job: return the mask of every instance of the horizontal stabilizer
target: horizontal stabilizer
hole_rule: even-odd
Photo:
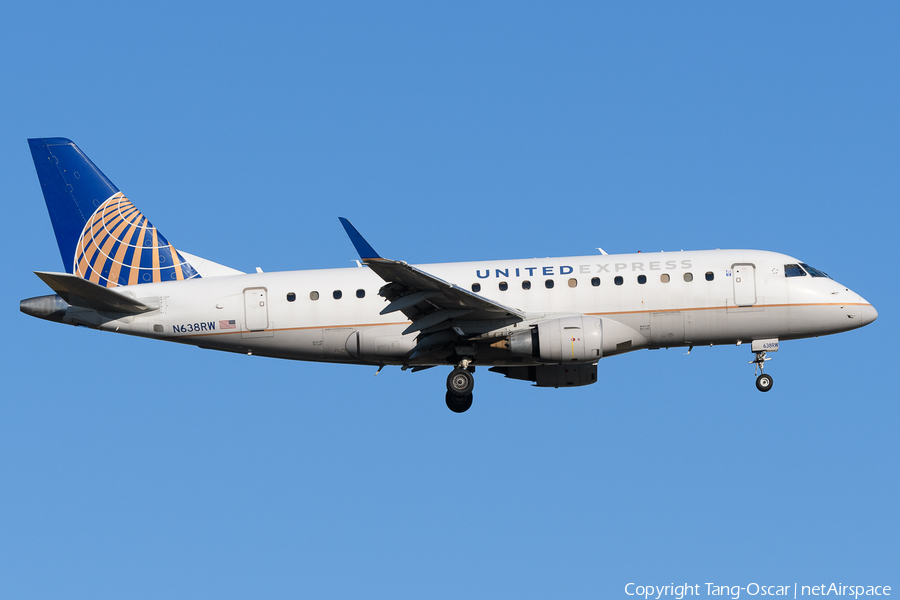
[[[156,309],[133,298],[124,295],[71,274],[63,273],[34,272],[40,278],[64,300],[71,305],[96,310],[132,314],[139,314]]]

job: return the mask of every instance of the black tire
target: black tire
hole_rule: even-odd
[[[474,377],[468,370],[461,368],[455,368],[450,374],[447,379],[447,389],[449,393],[458,396],[466,396],[472,393],[474,386]]]
[[[773,383],[773,379],[771,375],[765,374],[761,374],[756,381],[756,386],[759,391],[763,392],[767,392],[772,389]]]
[[[458,396],[448,391],[446,394],[446,403],[448,408],[455,413],[462,413],[467,411],[471,407],[473,400],[473,394],[470,393],[465,396]]]

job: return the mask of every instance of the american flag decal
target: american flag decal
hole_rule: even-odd
[[[230,329],[236,329],[236,320],[219,320],[219,330]]]

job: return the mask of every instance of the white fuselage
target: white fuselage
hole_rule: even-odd
[[[753,250],[715,250],[683,252],[610,255],[418,265],[423,271],[526,314],[526,321],[484,333],[486,342],[546,319],[570,315],[592,315],[622,324],[629,340],[618,350],[709,344],[732,344],[772,338],[783,340],[831,334],[863,326],[878,314],[860,295],[826,277],[786,277],[784,266],[801,262],[783,254]],[[387,303],[377,292],[386,283],[367,267],[353,268],[243,274],[120,287],[116,290],[160,308],[148,313],[125,317],[70,306],[64,322],[221,350],[300,360],[372,364],[445,364],[438,356],[409,358],[417,333],[401,334],[410,323],[401,312],[380,315]],[[522,357],[513,360],[508,351],[485,345],[476,358],[480,364],[522,364]]]

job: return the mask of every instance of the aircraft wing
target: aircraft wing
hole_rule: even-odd
[[[523,311],[503,305],[441,279],[404,262],[386,259],[378,255],[347,219],[339,218],[342,224],[364,263],[387,283],[378,293],[391,302],[380,313],[402,312],[413,322],[403,333],[420,332],[415,352],[419,352],[460,341],[526,319]]]

